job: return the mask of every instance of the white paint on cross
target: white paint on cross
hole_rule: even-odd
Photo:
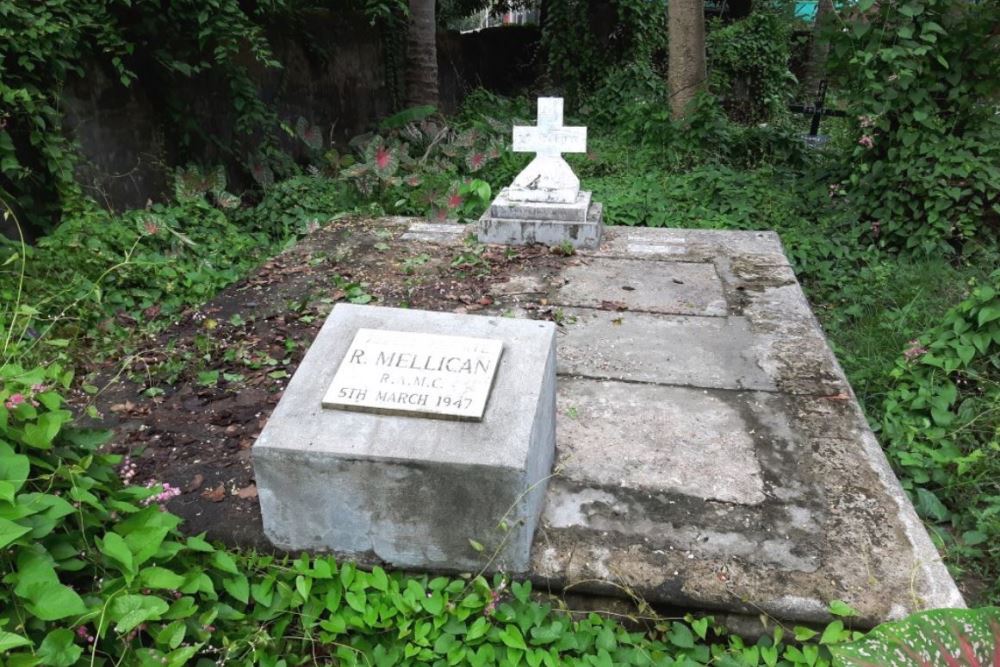
[[[513,152],[536,152],[539,157],[560,157],[562,153],[586,153],[587,127],[563,127],[563,98],[538,98],[538,126],[513,126]]]
[[[587,127],[563,127],[563,98],[538,98],[538,118],[536,126],[514,126],[513,131],[513,151],[518,152],[535,152],[537,157],[515,178],[507,193],[508,198],[513,201],[559,203],[576,203],[579,196],[579,180],[562,157],[561,153],[586,152]]]

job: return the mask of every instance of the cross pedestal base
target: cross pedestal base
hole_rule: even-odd
[[[535,243],[557,246],[567,243],[575,248],[592,249],[599,247],[603,230],[603,208],[600,203],[592,201],[590,191],[579,191],[573,203],[559,203],[532,201],[528,202],[515,201],[510,198],[510,189],[504,188],[478,222],[477,235],[479,241],[485,243],[511,245],[525,245]]]

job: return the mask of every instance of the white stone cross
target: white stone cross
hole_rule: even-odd
[[[518,152],[533,152],[537,154],[533,161],[516,177],[507,193],[508,198],[513,201],[560,203],[575,203],[579,195],[579,180],[562,157],[562,153],[586,151],[587,127],[563,127],[563,98],[539,98],[537,127],[515,126],[513,130],[513,151]]]
[[[586,153],[587,127],[563,127],[563,98],[539,98],[537,126],[513,126],[513,152],[536,152],[538,156],[553,157],[560,157],[562,153]]]

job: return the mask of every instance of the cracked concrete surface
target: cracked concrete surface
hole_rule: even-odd
[[[872,624],[927,607],[964,606],[963,600],[884,457],[773,233],[611,228],[599,250],[582,254],[582,264],[562,272],[548,296],[551,304],[562,309],[565,335],[559,338],[557,465],[533,551],[534,576],[550,584],[609,594],[623,586],[654,602],[774,615],[791,621],[827,621],[826,603],[841,598],[860,611],[862,623]]]
[[[608,228],[598,249],[577,254],[577,261],[549,274],[516,276],[494,289],[494,312],[527,317],[525,302],[540,298],[559,315],[556,465],[533,546],[531,577],[540,585],[617,596],[626,589],[654,603],[774,616],[787,621],[825,622],[830,600],[842,599],[860,612],[860,625],[871,625],[921,609],[964,606],[964,602],[882,452],[773,232],[616,228]],[[461,243],[466,227],[416,224],[402,237],[447,244]]]

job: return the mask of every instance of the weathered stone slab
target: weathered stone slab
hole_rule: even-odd
[[[503,349],[503,342],[497,339],[394,331],[362,328],[358,330],[322,401],[324,407],[381,413],[463,419],[481,421]]]
[[[601,203],[591,202],[586,222],[569,221],[496,218],[490,217],[488,210],[478,222],[478,239],[484,243],[508,245],[526,245],[536,243],[552,246],[568,243],[575,248],[593,248],[599,246],[603,231],[602,215],[603,209]]]
[[[772,231],[728,231],[664,228],[610,227],[600,248],[594,250],[591,254],[619,257],[674,261],[715,261],[721,258],[728,258],[743,263],[788,265],[788,260],[785,255],[778,235]]]
[[[591,191],[580,191],[577,196],[576,201],[571,203],[521,202],[513,200],[509,197],[510,188],[503,188],[489,208],[489,217],[496,218],[538,220],[550,220],[570,222],[586,222],[591,202]]]
[[[529,550],[553,456],[554,438],[555,373],[554,325],[545,322],[337,304],[306,355],[252,449],[264,531],[273,544],[284,549],[330,551],[361,560],[380,559],[399,567],[475,570],[495,553],[493,567],[522,572],[527,566]],[[361,329],[385,329],[416,334],[460,333],[466,337],[501,341],[504,348],[488,404],[480,422],[449,421],[411,416],[376,414],[324,408],[320,402]],[[471,538],[487,547],[482,554],[470,547]],[[505,520],[507,532],[498,527]]]
[[[724,316],[729,312],[721,280],[713,263],[671,262],[647,262],[639,260],[598,257],[578,266],[568,267],[562,274],[565,284],[552,295],[551,302],[571,306],[598,308],[607,308],[669,314]]]
[[[678,493],[704,499],[747,505],[759,504],[765,500],[763,480],[755,449],[755,440],[743,415],[742,407],[731,405],[726,395],[677,387],[566,378],[559,384],[557,444],[561,478],[586,482],[595,486]],[[560,507],[553,504],[548,511],[553,517],[560,514]]]
[[[916,516],[888,468],[866,425],[844,400],[763,392],[735,392],[564,378],[560,380],[556,477],[552,480],[533,556],[533,572],[546,584],[604,593],[622,585],[647,599],[699,605],[820,622],[828,618],[828,601],[842,598],[860,611],[862,624],[904,615],[918,606],[962,606],[962,601]],[[868,437],[854,439],[863,430]]]
[[[431,223],[416,221],[412,218],[405,218],[407,229],[401,236],[402,240],[409,241],[416,241],[436,243],[452,243],[458,242],[472,231],[468,225],[449,223]]]
[[[775,379],[760,366],[752,344],[753,338],[748,320],[741,317],[662,317],[644,313],[607,311],[566,307],[563,317],[565,335],[559,337],[559,372],[564,375],[710,388],[777,390]]]

